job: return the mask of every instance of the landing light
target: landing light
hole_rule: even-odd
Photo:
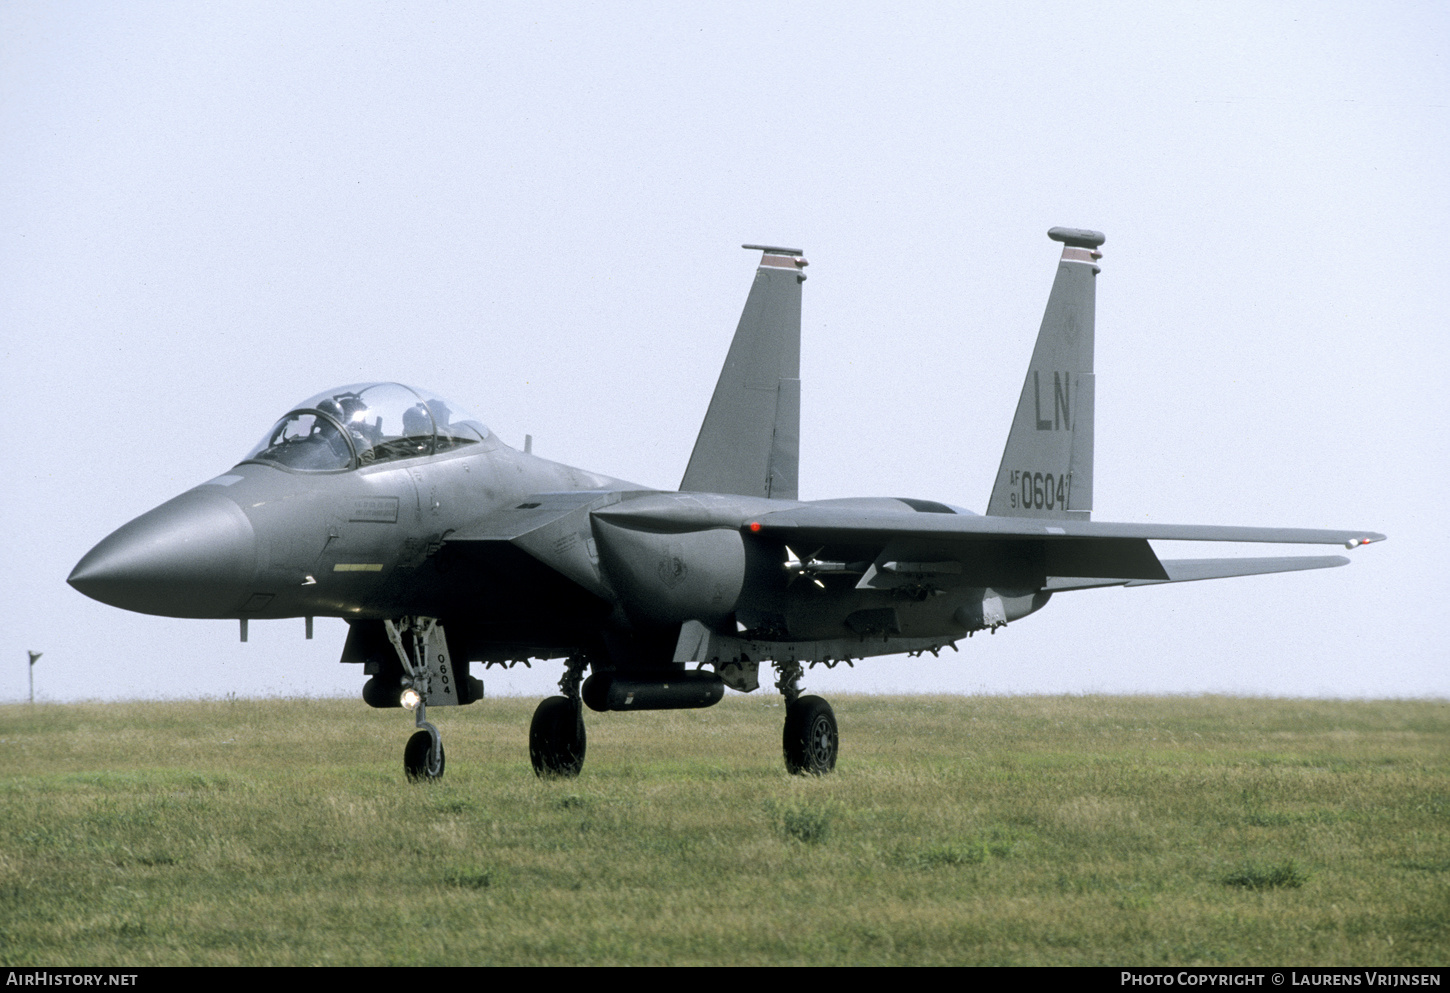
[[[414,711],[421,702],[421,696],[416,689],[409,688],[404,690],[400,698],[401,705],[404,709],[410,712]]]

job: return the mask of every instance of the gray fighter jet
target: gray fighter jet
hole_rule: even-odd
[[[1344,565],[1344,556],[1159,560],[1150,539],[1363,545],[1384,536],[1362,531],[1092,522],[1095,286],[1103,234],[1056,227],[1047,233],[1064,247],[985,516],[932,500],[890,497],[798,501],[800,305],[806,259],[796,249],[747,245],[763,255],[679,491],[661,491],[542,459],[506,446],[484,424],[430,391],[391,383],[356,384],[322,392],[289,410],[237,466],[126,524],[91,550],[68,577],[73,588],[125,610],[177,617],[239,619],[243,641],[249,619],[305,617],[340,616],[350,625],[341,661],[363,666],[367,704],[410,709],[418,729],[405,747],[405,773],[414,780],[436,779],[444,772],[444,750],[427,708],[474,703],[484,690],[469,668],[538,659],[565,659],[559,694],[540,703],[530,725],[530,757],[538,775],[576,775],[585,759],[583,708],[620,711],[708,707],[725,691],[756,691],[764,661],[786,703],[782,749],[791,773],[826,774],[837,761],[838,726],[827,702],[800,692],[803,667],[898,653],[936,652],[979,630],[994,630],[1042,609],[1055,593],[1105,586],[1139,586]]]

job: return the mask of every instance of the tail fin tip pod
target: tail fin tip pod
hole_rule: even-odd
[[[679,490],[796,499],[798,492],[800,392],[800,326],[802,269],[808,264],[801,250],[767,245],[743,245],[745,249],[762,251],[752,286]]]
[[[1053,227],[1047,235],[1064,246],[1025,381],[987,509],[987,515],[1063,519],[1088,519],[1092,508],[1094,392],[1093,353],[1094,347],[1095,283],[1105,235],[1093,230]]]
[[[1069,247],[1075,247],[1093,249],[1100,247],[1106,241],[1103,233],[1086,229],[1080,229],[1061,227],[1054,227],[1048,230],[1049,238],[1063,243]]]

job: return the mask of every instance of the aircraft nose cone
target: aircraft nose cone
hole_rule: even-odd
[[[144,514],[108,536],[83,557],[67,579],[70,585],[85,595],[109,605],[143,613],[192,618],[236,616],[249,595],[257,567],[257,541],[251,524],[238,505],[223,495],[192,490]]]

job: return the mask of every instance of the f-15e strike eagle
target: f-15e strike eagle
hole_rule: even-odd
[[[1106,586],[1135,586],[1339,566],[1344,556],[1159,560],[1149,539],[1361,545],[1384,537],[1361,531],[1092,522],[1095,289],[1102,233],[1055,227],[1047,233],[1064,247],[985,515],[930,500],[886,497],[798,501],[800,315],[805,259],[798,249],[745,245],[763,254],[679,491],[659,491],[516,451],[460,408],[430,392],[393,383],[354,384],[320,393],[287,412],[238,465],[121,527],[85,555],[68,579],[83,594],[124,609],[175,617],[240,619],[243,640],[248,620],[306,616],[339,616],[350,624],[341,660],[364,666],[366,703],[412,710],[417,729],[405,748],[405,773],[413,780],[435,780],[444,772],[444,750],[427,708],[475,703],[484,690],[469,668],[536,659],[565,659],[559,695],[542,700],[531,721],[530,757],[538,775],[578,775],[585,757],[584,709],[625,711],[708,707],[725,691],[754,692],[766,661],[785,700],[784,762],[791,773],[822,774],[834,769],[838,746],[837,722],[826,700],[800,693],[803,666],[943,648],[976,631],[995,629],[1043,608],[1054,593]]]

